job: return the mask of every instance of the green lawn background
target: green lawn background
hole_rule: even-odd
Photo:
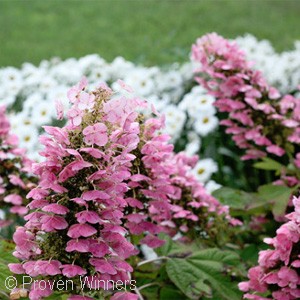
[[[147,65],[168,64],[177,61],[187,61],[191,45],[197,37],[209,32],[215,31],[230,39],[248,32],[253,34],[259,38],[269,39],[278,51],[288,50],[292,48],[294,40],[300,39],[299,15],[300,11],[300,0],[202,0],[195,1],[187,0],[183,1],[111,0],[88,1],[52,0],[0,0],[0,67],[11,65],[18,66],[27,61],[37,64],[43,59],[48,59],[54,56],[58,56],[62,58],[79,57],[96,52],[109,61],[119,55],[123,56],[127,59]]]

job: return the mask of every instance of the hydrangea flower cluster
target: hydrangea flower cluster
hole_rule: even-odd
[[[244,299],[267,300],[267,299],[286,300],[300,299],[300,277],[299,273],[300,261],[299,247],[300,239],[300,197],[293,197],[294,211],[285,217],[289,220],[278,229],[276,237],[272,238],[266,238],[265,242],[274,248],[259,252],[259,265],[254,267],[249,270],[248,275],[249,281],[240,283],[239,287],[241,291],[246,292]]]
[[[67,90],[83,76],[88,78],[92,90],[98,82],[105,81],[112,88],[122,93],[125,91],[119,87],[118,79],[120,78],[134,89],[136,96],[147,97],[147,101],[152,104],[162,113],[166,115],[164,132],[171,136],[171,140],[178,150],[184,150],[191,155],[198,153],[201,146],[201,139],[214,131],[218,124],[218,120],[215,115],[216,111],[213,105],[214,98],[208,95],[205,89],[197,87],[191,89],[193,76],[191,62],[182,65],[174,64],[167,68],[147,67],[137,65],[118,57],[110,63],[106,61],[98,55],[89,55],[78,59],[68,59],[62,62],[58,58],[43,62],[37,67],[27,63],[19,69],[9,67],[0,69],[0,97],[10,108],[11,113],[9,117],[12,125],[12,131],[18,135],[22,147],[26,148],[30,157],[35,160],[41,159],[38,153],[42,148],[37,138],[41,132],[41,126],[48,125],[57,125],[54,101],[60,99],[64,108],[69,108],[69,103],[66,96]],[[211,188],[215,186],[215,181],[208,182],[213,172],[204,168],[204,176],[198,176],[199,181],[204,177]],[[196,112],[201,112],[201,118],[196,117]],[[59,124],[64,125],[66,120],[62,119]],[[182,143],[182,136],[186,136],[186,141]]]
[[[127,61],[121,57],[115,58],[112,62],[108,62],[98,55],[94,54],[77,59],[72,58],[62,61],[57,58],[48,61],[44,60],[38,67],[26,62],[21,69],[9,67],[0,69],[0,97],[8,107],[17,108],[15,113],[10,116],[13,130],[20,138],[21,146],[27,148],[34,159],[38,158],[36,149],[39,149],[39,128],[44,125],[51,125],[55,119],[54,105],[48,105],[57,99],[61,99],[65,108],[69,107],[68,100],[65,96],[69,88],[85,76],[89,79],[91,90],[100,82],[105,82],[115,90],[119,88],[117,81],[120,78],[134,89],[137,95],[145,97],[161,111],[165,110],[166,114],[173,110],[165,129],[176,141],[180,136],[186,121],[186,113],[175,105],[181,98],[192,81],[192,69],[189,63],[182,65],[174,64],[166,69],[155,67],[146,67]]]
[[[220,124],[227,126],[226,132],[233,135],[233,139],[239,148],[246,149],[246,152],[242,159],[258,159],[271,154],[276,157],[289,156],[293,157],[292,163],[299,166],[299,154],[295,150],[300,142],[300,130],[299,125],[300,117],[300,100],[291,95],[281,96],[277,89],[268,85],[261,72],[252,68],[252,63],[247,61],[244,53],[235,42],[230,42],[217,34],[213,33],[198,39],[192,50],[192,59],[202,65],[194,71],[204,75],[195,77],[197,81],[209,90],[209,92],[217,98],[215,105],[220,111],[228,113],[229,118],[221,121]]]
[[[228,209],[207,193],[202,184],[197,181],[190,170],[196,163],[197,157],[188,157],[182,153],[174,154],[172,145],[168,144],[169,136],[157,132],[163,128],[164,117],[146,119],[136,110],[145,108],[146,102],[136,97],[116,96],[105,84],[90,93],[86,91],[87,81],[84,79],[68,92],[68,98],[73,105],[67,113],[69,123],[63,128],[44,126],[48,136],[40,136],[40,141],[44,146],[44,150],[40,153],[46,160],[33,166],[34,173],[40,178],[39,185],[30,191],[27,197],[32,199],[28,206],[32,211],[24,217],[27,222],[24,227],[19,227],[14,234],[16,250],[13,254],[23,262],[9,265],[12,272],[39,278],[47,278],[51,283],[56,279],[72,279],[76,286],[72,291],[67,291],[70,300],[78,299],[83,300],[96,293],[90,289],[94,280],[130,281],[129,273],[134,269],[125,260],[139,253],[138,247],[130,237],[137,236],[140,243],[155,249],[165,243],[157,235],[162,232],[172,236],[179,232],[188,237],[190,231],[209,232],[216,224],[239,224],[238,220],[233,219],[229,216]],[[50,286],[45,289],[40,289],[36,286],[28,287],[30,300],[37,300],[49,295],[54,291]],[[136,294],[124,292],[115,294],[109,299],[138,299]],[[82,287],[79,276],[84,276],[89,283],[89,289]],[[99,296],[110,297],[112,292],[101,289]],[[63,115],[62,106],[58,103],[56,108],[60,119]],[[124,89],[130,92],[130,88],[121,82]],[[153,115],[157,113],[153,107]]]
[[[26,195],[34,185],[35,179],[30,173],[30,169],[32,161],[27,158],[25,154],[25,149],[18,148],[18,139],[16,135],[10,133],[10,124],[6,114],[6,110],[4,106],[0,106],[0,111],[0,208],[4,210],[4,214],[9,213],[5,220],[0,220],[0,228],[8,225],[12,223],[13,215],[17,215],[24,216],[28,211],[25,204],[27,204]]]

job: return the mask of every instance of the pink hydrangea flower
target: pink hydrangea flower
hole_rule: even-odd
[[[112,300],[138,300],[139,298],[137,294],[130,293],[126,292],[119,292],[115,294],[111,299]]]
[[[85,90],[87,82],[83,81],[71,89],[68,95],[73,105],[68,113],[69,123],[63,128],[45,127],[45,131],[50,135],[40,138],[45,149],[40,153],[46,160],[33,166],[33,171],[39,178],[39,185],[28,193],[30,213],[25,216],[26,224],[15,231],[14,238],[16,248],[14,255],[22,261],[22,265],[12,265],[10,270],[32,276],[51,276],[51,279],[71,278],[84,275],[92,282],[92,277],[97,276],[101,279],[127,281],[133,269],[125,260],[139,253],[138,245],[132,243],[134,235],[141,235],[140,244],[146,244],[153,248],[159,247],[166,242],[158,237],[159,233],[164,232],[172,236],[177,233],[188,234],[190,230],[208,230],[223,223],[227,225],[237,223],[230,217],[227,207],[221,205],[214,197],[207,193],[203,185],[196,180],[191,171],[197,161],[197,157],[188,157],[182,153],[176,154],[169,142],[169,136],[158,134],[164,123],[164,117],[154,118],[142,121],[144,117],[137,110],[145,106],[145,101],[138,98],[115,97],[111,99],[112,92],[106,87],[101,87],[88,94]],[[137,295],[128,292],[116,293],[111,289],[112,299],[137,299]],[[81,286],[77,285],[70,299],[88,299],[93,293],[88,291],[85,296],[80,296]],[[30,290],[29,299],[35,299],[44,293],[37,290]],[[209,217],[218,215],[218,224],[214,223]]]
[[[287,95],[281,96],[276,88],[268,85],[261,72],[254,69],[252,63],[248,62],[245,54],[238,46],[235,42],[231,42],[214,33],[200,37],[192,47],[192,60],[198,63],[195,71],[196,75],[195,79],[211,93],[216,99],[215,106],[222,112],[228,112],[228,119],[221,121],[221,124],[228,127],[226,133],[233,135],[233,139],[237,146],[245,150],[242,160],[259,159],[269,154],[279,157],[285,156],[289,159],[297,154],[294,149],[298,149],[300,142],[300,131],[299,127],[300,115],[300,101],[292,95]],[[282,174],[280,184],[288,185]],[[300,178],[297,178],[295,185],[299,184]],[[294,163],[293,159],[289,162]]]
[[[31,173],[31,169],[33,162],[26,157],[25,150],[17,147],[18,143],[18,139],[17,136],[10,133],[10,124],[6,114],[6,110],[4,106],[0,106],[0,163],[1,167],[0,176],[0,208],[9,211],[6,216],[7,220],[1,220],[0,224],[0,228],[8,226],[17,221],[16,215],[24,216],[28,211],[26,207],[28,201],[26,198],[26,194],[34,187],[36,179],[34,177]]]
[[[269,239],[265,239],[265,242],[274,248],[259,252],[259,266],[254,267],[249,270],[248,274],[249,282],[241,282],[239,285],[239,289],[244,292],[249,292],[244,295],[244,299],[257,299],[253,296],[261,297],[257,293],[267,294],[276,300],[289,299],[299,299],[300,291],[299,285],[300,281],[299,268],[300,268],[298,247],[300,240],[300,198],[294,197],[293,202],[295,211],[285,216],[289,221],[282,225],[277,231],[276,237]],[[265,298],[256,298],[260,300]]]
[[[67,277],[70,278],[77,276],[81,276],[86,274],[86,271],[84,269],[79,266],[73,265],[62,265],[62,274]]]
[[[99,146],[104,146],[108,142],[107,129],[106,125],[102,123],[97,123],[94,125],[86,127],[83,131],[83,133],[85,137],[85,141],[88,145],[95,144]]]
[[[64,108],[62,102],[58,100],[56,100],[55,105],[57,115],[57,119],[60,120],[62,120],[64,117]]]

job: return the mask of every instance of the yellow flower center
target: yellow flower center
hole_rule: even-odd
[[[201,168],[197,170],[197,173],[200,175],[204,173],[205,171],[205,169]]]
[[[206,118],[203,118],[203,123],[205,124],[209,122],[209,118],[208,117],[204,117]]]

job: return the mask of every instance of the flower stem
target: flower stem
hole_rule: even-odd
[[[163,260],[167,260],[169,258],[166,256],[160,256],[162,257],[158,257],[156,258],[143,261],[137,264],[137,267],[139,267],[145,264],[150,263],[157,261]]]

